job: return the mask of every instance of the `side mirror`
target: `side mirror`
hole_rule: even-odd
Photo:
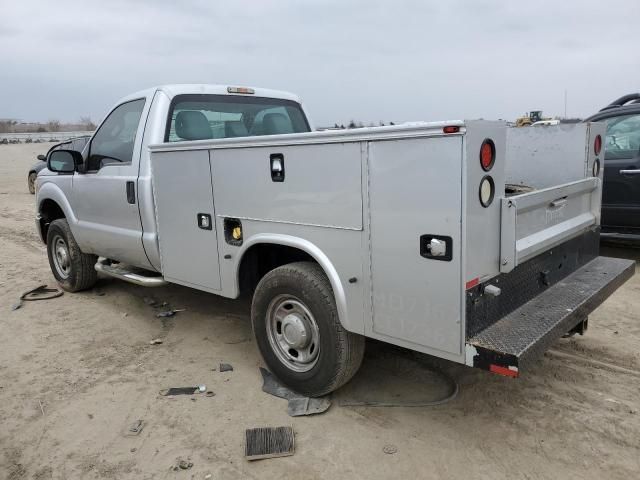
[[[38,160],[43,161],[47,161],[47,159],[46,155],[41,154],[40,153],[37,157]]]
[[[47,167],[50,171],[60,173],[74,173],[83,160],[81,153],[73,150],[55,150],[49,153],[47,161]]]

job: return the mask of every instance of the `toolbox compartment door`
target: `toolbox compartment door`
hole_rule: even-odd
[[[500,272],[510,272],[518,265],[539,254],[583,233],[599,224],[599,197],[600,191],[598,178],[593,177],[531,192],[501,199],[501,219]]]
[[[461,200],[462,136],[370,142],[368,146],[370,229],[372,282],[373,336],[389,342],[454,360],[461,354],[462,343],[461,324]],[[432,239],[444,255],[432,256],[426,247]]]
[[[194,151],[153,152],[151,160],[152,176],[162,274],[167,281],[207,291],[215,292],[221,289],[214,205],[209,154],[208,150],[192,150]]]

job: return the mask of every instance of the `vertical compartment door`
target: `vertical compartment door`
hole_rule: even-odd
[[[399,340],[406,345],[425,352],[434,350],[450,353],[449,357],[461,355],[461,182],[462,136],[443,137],[369,143],[369,184],[373,319],[374,333]]]
[[[171,282],[209,291],[220,290],[221,286],[215,219],[215,214],[209,151],[196,151],[157,152],[152,154],[152,166],[153,184],[162,272],[165,279]]]

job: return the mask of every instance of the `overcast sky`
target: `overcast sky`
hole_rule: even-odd
[[[191,1],[59,0],[54,1],[2,0],[0,19],[0,116],[25,120],[75,120],[84,115],[99,121],[119,97],[150,86],[168,83],[212,83],[259,86],[291,91],[301,95],[317,126],[356,119],[364,122],[426,120],[463,118],[512,119],[530,109],[542,109],[548,115],[564,114],[564,90],[568,91],[568,116],[587,116],[619,96],[640,90],[640,0],[534,1],[489,0],[397,1],[195,0]]]

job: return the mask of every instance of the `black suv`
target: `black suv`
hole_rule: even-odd
[[[602,228],[601,239],[640,243],[640,93],[622,96],[584,121],[604,121],[607,125],[601,222]]]

